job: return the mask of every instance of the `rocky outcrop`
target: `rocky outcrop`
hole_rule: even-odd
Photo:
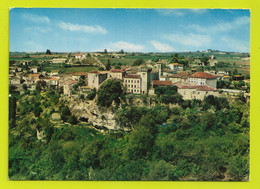
[[[114,113],[109,109],[107,109],[104,111],[99,110],[97,105],[95,101],[86,101],[82,102],[75,101],[71,101],[69,108],[70,108],[72,113],[79,119],[77,120],[85,121],[92,124],[95,128],[103,130],[105,129],[114,130],[123,130],[123,128],[120,128],[116,121],[114,117]]]

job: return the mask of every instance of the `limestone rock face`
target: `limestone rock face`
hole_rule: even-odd
[[[72,113],[79,119],[82,120],[86,120],[90,123],[95,127],[101,129],[117,130],[121,130],[122,128],[119,127],[114,117],[114,113],[110,110],[106,110],[101,112],[98,108],[95,101],[93,101],[77,102],[75,101],[70,103],[69,108],[70,108]]]

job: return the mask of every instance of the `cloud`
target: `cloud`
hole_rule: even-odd
[[[44,23],[46,24],[50,23],[50,19],[46,16],[39,16],[34,14],[24,13],[23,15],[22,13],[22,18],[26,19],[26,20],[38,23]]]
[[[144,48],[145,47],[139,44],[136,44],[130,43],[123,41],[117,41],[119,42],[111,43],[107,46],[110,47],[107,49],[112,49],[117,51],[123,49],[125,51],[126,51],[133,52],[131,51],[139,52],[143,50]]]
[[[235,39],[228,37],[224,36],[220,38],[221,42],[226,44],[226,46],[230,48],[234,51],[243,52],[250,52],[250,42],[248,41],[244,41]]]
[[[72,31],[79,31],[87,33],[95,33],[106,34],[107,32],[108,31],[104,28],[98,25],[93,26],[83,25],[76,24],[72,24],[68,22],[64,22],[62,21],[58,23],[58,26],[63,29],[65,30]]]
[[[241,16],[243,17],[239,17],[235,18],[232,22],[223,22],[223,21],[214,25],[210,26],[204,27],[194,24],[189,27],[189,28],[194,30],[198,32],[209,33],[225,32],[233,30],[239,27],[244,26],[250,24],[250,17],[246,16]]]
[[[173,52],[174,50],[170,45],[163,43],[162,43],[158,41],[153,40],[151,41],[150,42],[156,50],[160,51],[161,52]]]
[[[195,47],[206,46],[211,42],[211,37],[207,35],[196,34],[192,33],[186,34],[182,34],[178,33],[180,34],[168,34],[164,35],[164,38],[173,42],[175,42],[181,44],[185,46],[191,46]]]
[[[203,14],[208,12],[208,9],[190,9],[191,12],[199,14]]]
[[[49,27],[27,27],[23,29],[25,30],[23,31],[34,33],[34,34],[39,33],[46,33],[51,31],[51,28]]]
[[[183,16],[190,13],[195,14],[203,14],[208,12],[208,10],[206,9],[156,9],[156,11],[160,14],[164,16],[169,16],[173,15],[178,16]]]

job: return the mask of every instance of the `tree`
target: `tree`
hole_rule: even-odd
[[[41,107],[39,106],[38,106],[34,108],[33,112],[35,116],[35,117],[39,117],[41,112],[43,111]]]
[[[51,51],[48,49],[47,48],[46,53],[47,55],[51,55]]]
[[[110,70],[111,68],[111,63],[109,58],[107,61],[106,68],[106,70]]]
[[[92,92],[88,94],[86,98],[89,100],[93,100],[95,98],[96,94],[96,88],[94,88]]]
[[[116,64],[115,69],[121,69],[121,66],[117,65]]]
[[[23,84],[22,87],[26,92],[27,89],[27,85],[25,84]]]
[[[72,85],[74,86],[72,87],[74,91],[77,91],[79,86],[78,84],[74,84],[76,85]]]
[[[132,132],[128,143],[126,147],[126,156],[131,160],[135,160],[143,158],[150,152],[151,152],[154,141],[154,137],[149,131],[149,129],[142,126]]]
[[[208,56],[204,56],[204,54],[201,59],[201,62],[204,63],[205,66],[209,65],[208,64],[209,57]]]
[[[232,74],[234,75],[238,75],[238,70],[236,69],[234,69]]]
[[[85,77],[84,76],[80,76],[80,77],[77,83],[78,86],[82,86],[85,85]]]
[[[36,91],[40,92],[45,86],[46,88],[46,82],[42,80],[38,81],[36,83]]]
[[[173,173],[174,167],[172,164],[168,163],[163,160],[158,161],[160,162],[152,162],[150,168],[148,176],[148,177],[145,179],[154,181],[157,180],[178,180],[178,178],[174,172]]]
[[[133,66],[138,66],[144,63],[144,60],[142,59],[138,59],[134,61]]]
[[[105,83],[101,85],[99,89],[98,88],[97,97],[98,97],[97,102],[98,105],[109,107],[112,103],[112,102],[116,102],[114,103],[118,104],[120,103],[120,96],[123,92],[122,87],[120,81],[119,81],[115,79],[110,79],[106,81],[105,82]]]
[[[68,123],[72,124],[73,125],[77,124],[78,123],[76,117],[74,115],[70,115],[68,119]]]
[[[71,114],[71,113],[68,107],[66,105],[63,109],[62,107],[61,114],[61,119],[65,122],[67,122]]]
[[[179,60],[179,62],[177,63],[184,65],[182,66],[187,67],[189,63],[187,60]]]
[[[104,49],[104,54],[107,54],[107,49]]]
[[[27,54],[22,58],[30,58],[30,56],[31,55]]]
[[[124,50],[122,48],[119,53],[120,54],[124,54]]]

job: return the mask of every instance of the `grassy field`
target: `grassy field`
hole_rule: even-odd
[[[66,58],[68,54],[63,53],[47,55],[44,53],[28,53],[20,52],[22,53],[16,52],[10,52],[9,55],[9,60],[21,61],[26,60],[31,60],[46,61],[51,60],[53,58]],[[28,56],[30,57],[27,57]]]
[[[212,52],[208,53],[200,52],[178,52],[179,57],[183,56],[187,59],[191,58],[198,58],[203,56],[209,56],[214,55],[219,62],[229,63],[229,66],[225,68],[219,68],[216,70],[229,70],[233,71],[233,69],[237,69],[239,73],[244,74],[250,74],[250,60],[243,60],[242,58],[248,57],[251,54],[247,53],[226,53]],[[103,64],[107,64],[108,58],[110,61],[112,66],[116,66],[120,63],[124,66],[128,65],[132,65],[134,61],[138,59],[143,59],[146,63],[146,61],[150,60],[154,62],[159,59],[162,60],[171,60],[175,53],[128,53],[123,55],[122,54],[122,58],[113,58],[112,59],[110,55],[106,55],[98,58]],[[59,58],[63,57],[64,58],[68,56],[68,53],[54,53],[51,55],[47,55],[44,53],[37,53],[15,52],[9,52],[9,59],[17,61],[28,60],[38,60],[38,62],[51,60],[53,58]],[[65,73],[72,72],[87,72],[92,70],[96,70],[99,68],[94,66],[82,67],[72,67],[62,68],[61,64],[50,64],[42,67],[42,69],[48,72],[52,70],[61,70]],[[84,63],[88,64],[94,64],[94,58],[88,56]],[[29,55],[29,59],[25,57]]]
[[[72,67],[64,68],[64,73],[77,72],[85,72],[94,71],[98,70],[98,67],[90,66],[88,67]]]
[[[59,70],[63,72],[63,73],[78,72],[86,72],[98,70],[98,67],[94,66],[77,67],[67,67],[63,68],[59,65],[54,64],[50,66],[42,67],[43,72],[44,71],[51,72],[53,70]]]
[[[141,56],[143,55],[133,56],[127,55],[122,58],[112,58],[109,56],[100,57],[99,60],[104,64],[106,64],[108,60],[109,59],[110,59],[111,65],[118,65],[116,64],[120,63],[125,66],[126,65],[132,65],[134,61],[138,59],[143,59],[146,63],[146,61],[151,60],[154,62],[156,60],[158,60],[158,58],[162,60],[166,60],[164,59],[170,60],[171,58],[172,57],[164,56],[149,56],[145,55]]]

